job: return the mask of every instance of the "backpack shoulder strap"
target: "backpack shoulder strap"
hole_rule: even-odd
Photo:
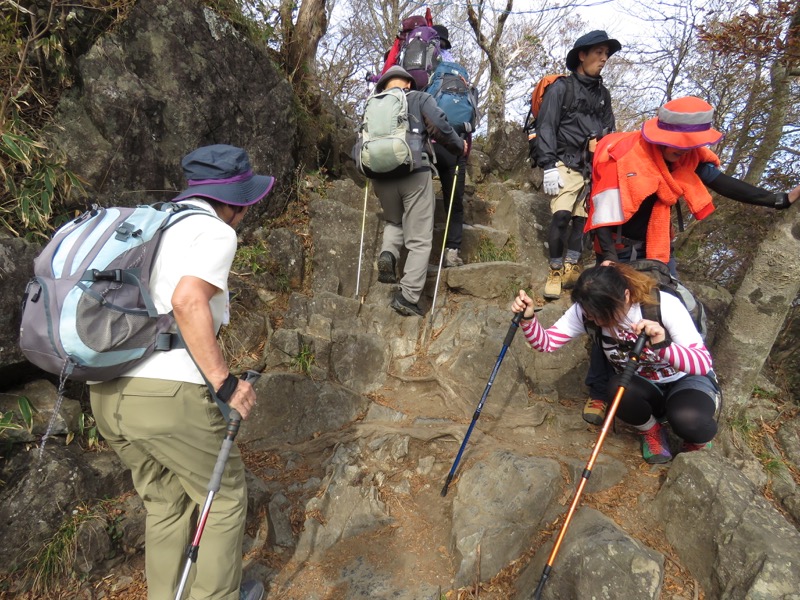
[[[664,325],[662,316],[661,305],[661,291],[660,287],[657,287],[652,290],[652,296],[658,301],[654,304],[641,304],[642,318],[648,320],[655,321],[665,329],[665,340],[658,344],[655,348],[662,348],[672,343],[669,333]]]

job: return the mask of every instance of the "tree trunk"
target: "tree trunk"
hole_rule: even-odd
[[[467,1],[467,16],[479,46],[486,55],[489,63],[489,86],[487,92],[487,139],[486,152],[491,154],[496,145],[501,143],[505,121],[506,81],[506,63],[504,51],[501,42],[506,21],[513,8],[513,0],[507,0],[505,10],[501,12],[494,26],[491,41],[482,32],[484,0],[477,0],[477,13],[472,0]]]
[[[791,305],[800,290],[800,214],[795,207],[781,213],[776,224],[759,246],[754,260],[735,296],[728,311],[726,322],[719,330],[713,352],[715,369],[719,376],[725,397],[723,416],[728,419],[733,418],[749,400],[754,388],[756,379],[764,364],[784,323]]]
[[[290,0],[282,0],[280,7],[281,28],[283,35],[283,45],[282,52],[285,62],[284,67],[290,79],[297,87],[301,93],[310,90],[309,81],[314,79],[316,54],[320,40],[327,30],[327,17],[325,0],[302,0],[298,10],[296,23],[292,21],[293,10],[295,3]]]
[[[770,100],[770,107],[763,137],[754,154],[744,179],[751,184],[757,185],[770,159],[778,147],[783,133],[792,99],[791,90],[792,77],[797,75],[795,71],[800,63],[800,58],[797,54],[797,50],[800,45],[800,3],[794,10],[789,28],[785,40],[786,54],[775,59],[770,69],[770,87],[772,92]]]

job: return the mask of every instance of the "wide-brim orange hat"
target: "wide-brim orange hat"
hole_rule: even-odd
[[[714,144],[722,140],[723,134],[711,127],[714,114],[714,108],[702,99],[692,96],[688,96],[670,101],[660,107],[656,117],[645,122],[642,128],[642,134],[645,140],[651,143],[681,149],[691,149]]]

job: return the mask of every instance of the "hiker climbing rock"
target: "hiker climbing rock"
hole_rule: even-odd
[[[226,429],[225,420],[210,398],[214,397],[246,419],[256,402],[256,395],[250,383],[231,375],[215,336],[228,317],[228,276],[237,246],[235,227],[244,219],[249,207],[267,196],[274,184],[274,177],[254,175],[246,151],[225,144],[201,147],[185,157],[182,163],[189,187],[174,198],[173,202],[188,203],[207,211],[213,218],[189,218],[179,221],[164,233],[152,267],[151,290],[159,314],[173,313],[186,347],[157,353],[116,379],[90,385],[91,406],[100,433],[132,473],[134,485],[147,510],[146,567],[149,599],[174,598],[197,507],[203,506]],[[261,600],[265,591],[261,582],[242,582],[242,547],[247,504],[244,464],[237,448],[233,447],[225,466],[213,509],[205,524],[205,533],[190,594],[194,598]]]
[[[380,79],[376,85],[376,93],[397,89],[402,90],[407,103],[407,127],[412,136],[413,169],[407,174],[398,176],[393,174],[385,178],[379,176],[373,179],[374,189],[382,207],[385,221],[381,251],[377,262],[379,282],[394,284],[397,280],[396,265],[404,246],[408,251],[400,286],[391,299],[390,306],[403,316],[424,315],[418,303],[425,282],[432,243],[434,208],[435,200],[432,181],[433,152],[429,140],[429,135],[454,153],[467,155],[468,146],[448,123],[446,117],[430,94],[416,90],[415,79],[400,66],[392,66]],[[369,131],[371,125],[365,122],[361,129]],[[387,149],[394,156],[394,151],[390,145]]]
[[[610,95],[602,81],[601,72],[610,57],[621,49],[620,41],[609,38],[605,31],[597,30],[581,36],[566,56],[566,65],[571,75],[556,79],[546,87],[535,124],[535,142],[531,144],[533,164],[544,170],[543,191],[553,197],[550,204],[552,215],[548,238],[550,269],[543,295],[547,299],[558,299],[563,288],[570,289],[579,277],[583,232],[586,221],[586,212],[583,204],[590,179],[592,145],[605,134],[614,130],[615,124]]]
[[[628,359],[628,351],[639,334],[645,332],[649,340],[635,374],[620,401],[616,416],[639,431],[644,461],[654,464],[667,462],[673,459],[666,428],[660,421],[665,421],[683,441],[680,451],[701,450],[717,433],[715,415],[719,407],[719,396],[710,354],[684,305],[674,296],[662,294],[659,300],[663,324],[644,317],[647,305],[656,302],[654,279],[624,264],[592,267],[581,274],[570,296],[574,303],[554,325],[546,329],[535,319],[533,301],[522,289],[512,303],[513,312],[524,312],[522,330],[530,345],[540,352],[553,352],[575,337],[587,333],[587,320],[599,326],[602,350],[616,373],[609,385],[614,386]]]
[[[433,25],[440,37],[442,61],[431,76],[430,83],[424,90],[433,95],[452,127],[465,138],[470,148],[472,141],[472,132],[475,128],[478,115],[478,94],[476,89],[470,82],[467,70],[461,65],[457,63],[452,55],[448,29],[442,25]],[[462,153],[453,154],[440,144],[434,142],[433,146],[436,156],[436,167],[440,180],[445,211],[450,215],[444,247],[443,267],[463,266],[463,260],[460,255],[463,231],[464,214],[463,199],[466,177],[468,155]]]

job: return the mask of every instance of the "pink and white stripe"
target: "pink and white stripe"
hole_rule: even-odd
[[[702,344],[692,344],[688,347],[679,345],[674,342],[665,348],[660,350],[658,354],[664,360],[671,364],[676,370],[695,375],[706,375],[712,368],[712,360],[708,349]]]
[[[522,329],[526,339],[531,346],[535,349],[542,352],[553,352],[569,341],[571,337],[563,333],[555,326],[545,330],[534,317],[532,320],[523,322]]]

